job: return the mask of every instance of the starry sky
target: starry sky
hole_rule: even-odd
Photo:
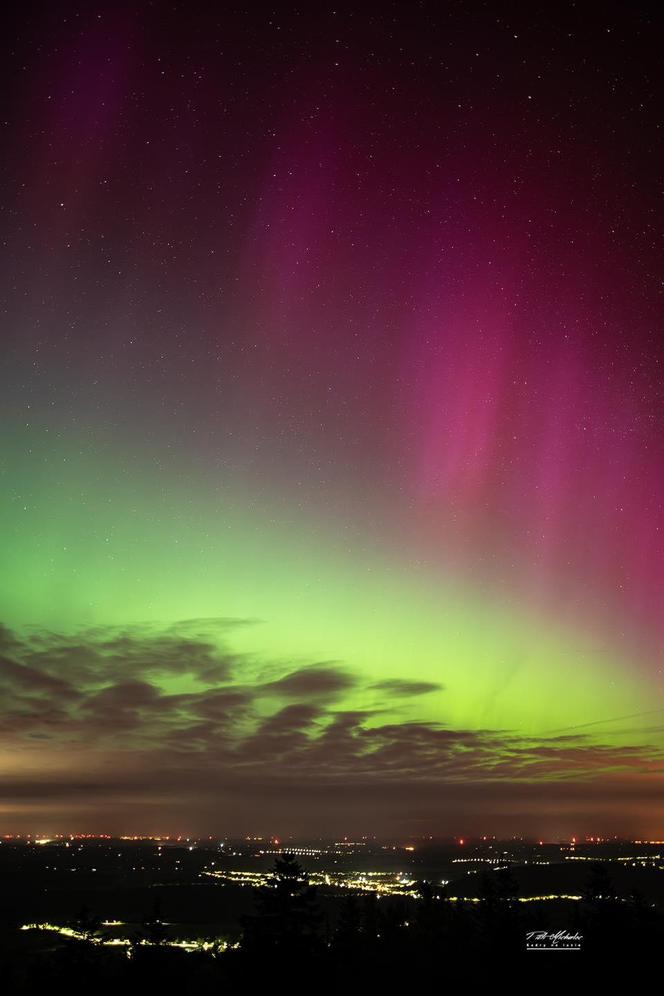
[[[128,4],[24,3],[7,16],[2,41],[1,276],[0,831],[259,833],[660,833],[664,828],[664,440],[661,25],[644,4],[604,4],[599,15],[578,4],[393,3],[323,6],[139,3]]]

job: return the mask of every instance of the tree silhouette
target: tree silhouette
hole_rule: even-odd
[[[98,934],[102,925],[102,921],[101,917],[91,911],[89,907],[83,906],[76,922],[76,928],[82,936],[84,940],[89,941]]]
[[[624,928],[624,911],[621,900],[615,897],[615,887],[608,869],[604,863],[594,862],[590,866],[587,878],[582,891],[581,911],[584,923],[584,950],[592,952],[599,950],[606,944],[605,938],[618,935]]]
[[[519,884],[513,872],[512,866],[509,864],[495,872],[495,878],[497,895],[500,900],[507,903],[512,903],[518,898],[519,892]]]
[[[318,909],[316,889],[309,885],[307,875],[292,853],[285,853],[276,858],[272,873],[272,881],[256,890],[255,897],[256,914],[244,918],[243,946],[246,950],[289,949],[312,950],[320,945],[320,934],[321,916]]]
[[[612,879],[606,866],[600,862],[593,862],[590,866],[588,875],[583,890],[583,897],[584,901],[590,904],[594,904],[598,901],[605,900],[612,896],[614,889]]]
[[[359,904],[356,896],[351,893],[342,900],[339,918],[335,935],[335,944],[339,949],[354,950],[360,943],[361,918]]]
[[[420,945],[435,948],[436,943],[440,940],[447,926],[448,915],[449,911],[447,903],[443,901],[447,891],[444,886],[435,886],[427,881],[420,881],[416,888],[419,899],[416,906],[414,917],[415,928]]]
[[[161,901],[157,897],[154,902],[152,915],[144,919],[141,924],[141,931],[136,939],[139,943],[146,942],[157,947],[163,945],[167,938],[168,932],[168,928],[161,918]]]

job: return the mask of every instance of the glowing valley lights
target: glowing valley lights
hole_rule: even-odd
[[[352,892],[369,892],[381,896],[402,896],[417,897],[416,880],[411,876],[398,872],[360,871],[316,870],[306,872],[308,883],[313,886],[325,886],[336,890]],[[269,885],[274,879],[272,871],[206,870],[204,874],[221,883],[227,882],[238,885],[256,887],[260,885]]]
[[[223,938],[218,938],[211,941],[202,939],[192,940],[175,939],[166,937],[157,942],[145,938],[133,939],[122,937],[97,936],[89,931],[84,931],[68,926],[46,922],[44,923],[28,923],[21,926],[21,931],[42,931],[57,934],[68,939],[87,942],[96,946],[126,948],[129,958],[133,947],[170,947],[189,952],[220,952],[239,947],[238,942],[230,942]],[[102,926],[106,928],[123,926],[122,921],[103,921]]]

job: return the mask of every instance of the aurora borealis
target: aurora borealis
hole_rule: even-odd
[[[5,34],[2,193],[2,568],[0,572],[0,830],[137,832],[660,833],[664,830],[663,775],[664,523],[661,112],[657,99],[658,26],[640,6],[607,5],[598,19],[566,4],[542,11],[452,4],[234,10],[223,5],[55,5],[21,8]]]

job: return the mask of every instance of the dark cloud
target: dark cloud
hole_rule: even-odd
[[[46,678],[53,676],[80,685],[99,684],[124,678],[150,678],[187,674],[203,682],[209,683],[223,681],[231,672],[235,660],[223,647],[222,638],[228,629],[242,624],[239,620],[216,619],[188,621],[164,627],[154,624],[136,624],[126,627],[94,627],[71,635],[35,629],[21,638],[5,629],[2,636],[10,658],[34,669]]]
[[[294,671],[279,679],[263,685],[263,691],[272,693],[276,695],[295,698],[310,698],[327,697],[349,689],[357,684],[358,679],[341,669],[327,664],[311,666]]]
[[[70,683],[41,670],[18,662],[7,657],[1,657],[0,662],[0,688],[4,689],[6,693],[16,690],[33,695],[46,694],[59,697],[72,697],[75,693]]]
[[[369,686],[373,690],[383,691],[393,695],[412,696],[417,696],[443,690],[445,686],[443,684],[424,681],[412,681],[404,679],[390,679],[382,681],[376,682]]]
[[[441,799],[499,806],[500,793],[517,797],[523,785],[534,795],[549,791],[552,798],[582,799],[579,787],[662,783],[664,756],[660,747],[607,744],[595,730],[558,731],[552,736],[526,737],[513,730],[451,728],[441,723],[398,720],[404,699],[440,690],[442,685],[405,678],[368,682],[334,662],[273,671],[268,682],[259,663],[229,654],[222,640],[227,622],[201,620],[161,629],[154,625],[90,630],[68,636],[40,631],[23,637],[0,628],[0,743],[13,766],[0,781],[0,798],[11,811],[52,812],[84,811],[85,799],[111,814],[126,805],[142,812],[159,810],[166,821],[189,799],[190,819],[212,819],[215,811],[259,815],[261,799],[286,818],[285,799],[295,807],[291,817],[306,826],[311,799],[326,813],[320,794],[351,813],[371,804],[376,819],[389,810],[390,800],[416,798],[421,812],[438,813]],[[347,709],[348,693],[381,693],[380,709]],[[397,704],[390,716],[382,698]]]

